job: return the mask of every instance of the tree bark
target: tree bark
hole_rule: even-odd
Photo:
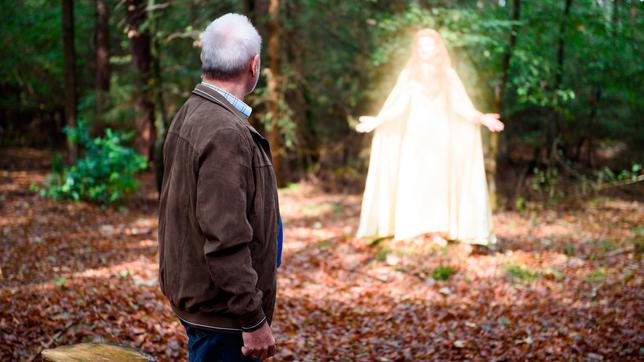
[[[298,142],[296,146],[297,156],[297,168],[300,178],[305,178],[307,169],[313,164],[312,160],[318,153],[318,140],[314,133],[307,115],[308,105],[304,96],[304,91],[300,86],[296,89],[289,89],[284,91],[284,96],[293,112],[296,125],[296,135]],[[292,26],[287,30],[285,30],[284,35],[289,41],[285,43],[285,48],[287,60],[292,69],[293,79],[297,84],[304,84],[304,77],[303,73],[304,65],[304,61],[303,56],[305,52],[306,44],[303,40],[308,39],[308,29],[301,29],[296,26]],[[284,5],[284,14],[287,19],[295,18],[301,13],[302,9],[298,2],[292,1],[286,1]],[[291,174],[286,176],[290,178]]]
[[[283,185],[281,165],[281,139],[279,123],[281,116],[280,104],[282,100],[282,91],[280,86],[281,76],[281,11],[280,0],[270,0],[268,10],[268,38],[267,53],[269,60],[269,73],[267,79],[268,111],[271,116],[268,131],[268,138],[272,151],[272,160],[278,185]]]
[[[63,48],[64,58],[64,73],[65,113],[65,124],[69,127],[76,127],[76,122],[77,112],[76,108],[77,102],[75,68],[75,60],[76,58],[74,40],[74,8],[73,0],[62,0],[62,7]],[[68,162],[73,163],[77,158],[77,145],[69,141],[69,137],[67,142],[68,156]]]
[[[559,29],[559,36],[557,50],[557,64],[553,89],[555,92],[560,88],[563,78],[565,58],[565,36],[567,29],[568,21],[572,4],[572,0],[566,0],[565,2],[563,16]],[[547,157],[550,161],[556,157],[557,147],[556,143],[559,135],[559,129],[560,117],[559,112],[556,112],[556,116],[552,117],[548,120],[548,126],[546,132]]]
[[[590,111],[587,128],[586,127],[587,139],[587,162],[590,167],[594,167],[593,146],[593,136],[595,132],[594,124],[596,119],[599,112],[599,105],[601,101],[602,95],[602,89],[598,83],[594,88],[594,93],[591,98]]]
[[[511,33],[508,47],[502,58],[501,71],[502,77],[495,93],[495,108],[497,113],[503,114],[503,100],[509,76],[510,64],[511,58],[517,41],[518,25],[516,24],[521,18],[521,0],[513,0],[512,22],[516,22],[511,26]],[[490,137],[490,154],[488,166],[488,183],[491,207],[494,209],[498,207],[498,194],[496,182],[497,176],[497,166],[499,155],[499,140],[500,135],[497,133],[492,133]]]
[[[521,18],[521,0],[514,0],[513,3],[512,22],[516,22],[511,27],[511,31],[509,45],[507,51],[504,53],[502,61],[502,78],[500,82],[498,91],[496,95],[496,103],[501,111],[501,104],[505,91],[509,74],[510,62],[517,39],[518,27],[517,23]]]
[[[613,26],[615,30],[619,27],[619,0],[614,0],[613,3],[613,7],[612,20]]]
[[[565,3],[563,15],[563,18],[560,24],[557,57],[557,67],[555,77],[555,81],[554,88],[557,89],[561,84],[563,76],[563,69],[565,58],[565,32],[566,34],[568,20],[572,3],[572,0],[566,0]]]
[[[133,64],[138,74],[138,93],[135,97],[135,107],[137,111],[136,127],[137,131],[136,150],[150,161],[154,160],[154,150],[156,138],[156,129],[154,120],[155,108],[150,89],[152,85],[151,70],[152,59],[151,50],[151,40],[149,32],[141,29],[142,25],[147,21],[146,1],[138,0],[126,0],[125,4],[128,26],[127,30],[132,58]]]
[[[96,112],[98,116],[101,116],[105,110],[107,97],[110,86],[110,70],[109,59],[110,55],[109,46],[109,14],[107,4],[107,0],[95,0],[95,32],[96,54],[96,72],[95,76],[96,100]]]
[[[163,94],[163,82],[161,64],[161,45],[157,36],[155,36],[159,27],[159,22],[160,16],[155,16],[152,14],[150,18],[150,26],[152,37],[152,55],[154,84],[156,85],[154,93],[157,117],[156,118],[160,121],[156,123],[160,129],[158,133],[161,135],[161,140],[155,144],[155,155],[154,159],[155,167],[155,176],[157,191],[161,192],[162,181],[164,169],[163,158],[163,145],[165,140],[165,136],[170,125],[170,121],[167,116]],[[150,4],[154,5],[154,0],[150,0]]]
[[[265,32],[261,31],[266,24],[264,23],[265,19],[265,15],[268,14],[269,10],[270,0],[244,0],[244,8],[245,14],[249,17],[251,21],[261,34]]]

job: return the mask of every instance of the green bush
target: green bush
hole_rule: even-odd
[[[118,200],[124,195],[135,191],[138,186],[138,181],[132,176],[137,172],[147,168],[147,162],[144,157],[122,144],[126,140],[130,138],[132,134],[121,134],[110,129],[106,129],[104,137],[90,138],[86,123],[80,121],[77,128],[66,128],[65,132],[72,141],[79,145],[79,151],[83,152],[84,157],[79,159],[71,167],[64,167],[59,157],[52,162],[52,172],[44,188],[40,188],[40,195],[55,199],[71,199],[76,201],[83,200],[101,203],[112,203]]]

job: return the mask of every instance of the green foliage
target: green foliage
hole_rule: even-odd
[[[55,284],[56,284],[60,286],[64,286],[66,284],[67,280],[67,278],[65,277],[57,277],[52,280]]]
[[[563,162],[565,171],[571,172],[574,179],[565,189],[562,175],[557,167],[548,165],[543,169],[538,167],[534,169],[533,174],[529,179],[530,188],[533,192],[531,198],[536,199],[547,204],[557,204],[565,198],[571,196],[588,195],[594,192],[598,192],[608,188],[636,183],[644,181],[644,173],[640,164],[635,163],[628,169],[617,171],[605,166],[597,170],[591,170],[586,174],[580,174],[567,162]],[[526,206],[526,199],[518,196],[515,200],[515,208],[522,211]]]
[[[456,274],[456,269],[450,266],[439,266],[433,270],[432,273],[432,278],[436,280],[445,281],[449,279],[455,272]]]
[[[322,240],[314,244],[314,247],[321,249],[326,249],[331,248],[332,245],[331,240]]]
[[[19,111],[34,105],[43,111],[54,111],[62,102],[63,89],[62,74],[63,70],[61,14],[61,1],[34,0],[16,1],[0,0],[0,4],[5,19],[2,26],[3,45],[0,49],[0,58],[2,62],[0,69],[0,84],[11,91],[2,93],[3,97],[0,97],[0,106],[4,109]],[[93,34],[93,3],[75,2],[75,25],[78,74],[77,77],[81,83],[85,79],[93,80],[93,75],[87,64],[93,57],[91,47],[84,46],[84,36],[90,44]],[[91,80],[88,85],[94,86]]]
[[[606,271],[602,268],[601,268],[585,276],[584,279],[587,283],[594,284],[600,283],[605,280],[606,276]]]
[[[380,238],[376,238],[370,241],[368,245],[371,246],[377,246],[381,244],[386,241],[387,241],[388,238],[386,237],[378,237]]]
[[[638,257],[642,255],[644,252],[644,237],[641,237],[641,236],[636,239],[635,239],[633,243],[635,252]]]
[[[80,145],[85,153],[85,157],[80,159],[70,167],[64,167],[59,157],[52,164],[52,173],[45,188],[40,190],[41,195],[56,199],[71,199],[76,201],[83,200],[101,203],[113,203],[125,195],[136,190],[138,183],[134,177],[135,173],[146,168],[147,163],[144,157],[138,154],[134,150],[123,145],[123,141],[127,140],[130,136],[117,133],[108,128],[103,137],[91,138],[87,129],[85,122],[79,122],[77,129],[67,128],[66,132],[73,142]]]
[[[564,193],[561,187],[561,179],[558,170],[553,167],[549,167],[544,170],[537,168],[534,169],[534,175],[531,180],[530,184],[532,190],[540,194],[543,199],[555,202],[563,198]]]
[[[504,264],[506,275],[512,283],[518,282],[521,283],[529,283],[534,281],[539,278],[539,273],[531,270],[526,266],[512,263]]]
[[[565,245],[563,250],[564,254],[568,255],[569,256],[573,256],[576,254],[577,250],[576,246],[572,244],[568,244],[566,245]]]
[[[616,173],[608,167],[604,167],[599,170],[593,171],[596,178],[596,187],[600,187],[604,184],[619,181],[629,181],[636,182],[641,175],[643,174],[642,170],[642,166],[639,164],[633,164],[630,170],[626,169]]]
[[[272,131],[274,125],[277,126],[283,140],[283,145],[288,149],[293,149],[297,143],[297,136],[296,134],[297,124],[294,119],[294,112],[288,103],[282,98],[277,101],[277,103],[279,110],[279,119],[274,121],[275,116],[272,112],[268,111],[261,114],[259,121],[266,131]],[[252,98],[252,104],[260,107],[270,101],[268,92],[266,87],[260,87],[256,89]],[[267,78],[271,76],[269,71],[263,71],[264,74]],[[282,88],[293,88],[287,84],[286,84],[282,84]]]
[[[376,256],[376,260],[380,262],[383,262],[387,260],[387,258],[388,254],[392,252],[392,249],[391,249],[387,247],[380,247],[378,251]]]

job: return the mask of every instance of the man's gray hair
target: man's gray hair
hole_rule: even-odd
[[[242,73],[252,58],[261,51],[261,38],[257,31],[246,16],[234,13],[228,13],[214,20],[201,35],[202,45],[201,57],[202,61],[202,72],[207,78],[225,80],[234,79]]]

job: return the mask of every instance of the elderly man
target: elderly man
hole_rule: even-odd
[[[270,326],[276,298],[276,270],[281,249],[281,225],[275,176],[268,142],[247,121],[252,109],[241,100],[253,91],[259,78],[261,38],[247,18],[237,14],[227,14],[212,22],[202,34],[202,83],[197,85],[192,94],[175,116],[164,144],[164,175],[160,199],[159,222],[160,286],[188,333],[189,361],[243,361],[267,358],[275,354],[275,343]]]

